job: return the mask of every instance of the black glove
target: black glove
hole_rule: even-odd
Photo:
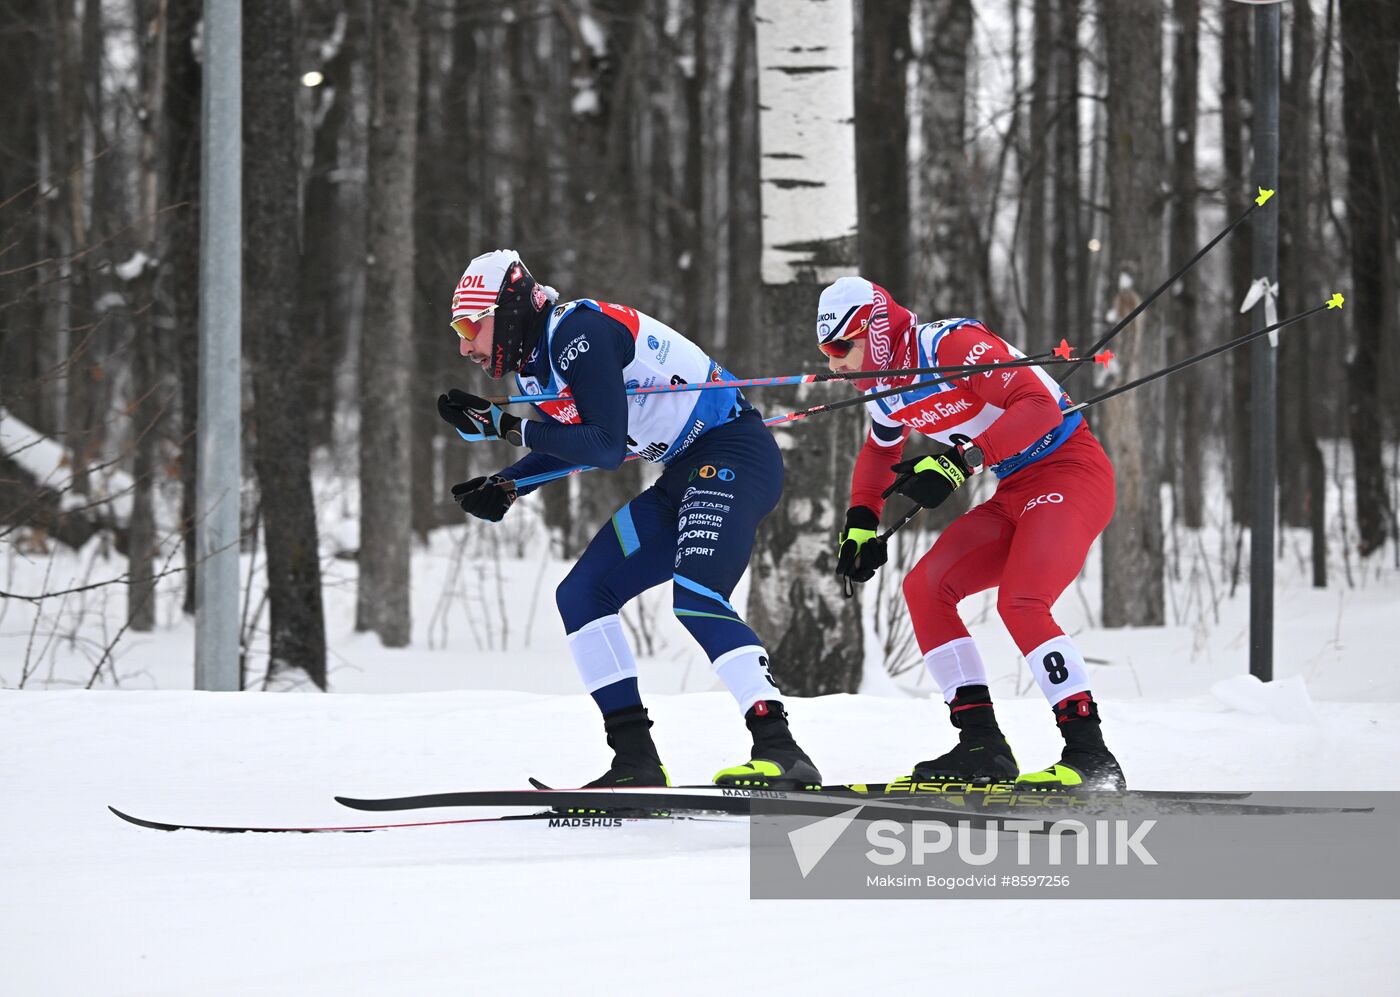
[[[852,582],[867,582],[872,578],[876,570],[888,561],[887,543],[877,537],[879,521],[875,513],[865,506],[855,506],[847,510],[845,527],[838,540],[838,555],[835,573],[842,581],[844,594],[849,598],[854,592]]]
[[[493,439],[501,439],[516,446],[523,446],[522,419],[504,411],[498,406],[481,397],[456,389],[452,389],[446,394],[440,395],[437,403],[440,416],[455,427],[462,437],[471,442]]]
[[[891,467],[898,477],[882,494],[886,498],[896,492],[909,498],[925,508],[934,508],[944,501],[971,476],[972,472],[958,448],[952,447],[943,453],[901,461]]]
[[[499,522],[517,498],[517,489],[514,481],[496,474],[489,477],[481,476],[453,486],[452,491],[453,497],[465,512],[478,518],[492,522]]]

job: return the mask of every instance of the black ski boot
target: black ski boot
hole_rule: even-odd
[[[670,782],[649,731],[652,725],[645,708],[640,705],[623,709],[607,715],[604,720],[608,744],[615,752],[611,768],[600,777],[586,784],[586,788],[615,787],[648,787],[669,786]]]
[[[783,790],[820,790],[821,777],[811,760],[796,743],[789,729],[786,713],[780,701],[759,701],[745,715],[745,721],[753,739],[751,759],[746,763],[721,770],[714,777],[713,782],[720,786]]]
[[[1017,790],[1050,791],[1083,790],[1093,791],[1122,792],[1126,791],[1126,780],[1117,760],[1107,748],[1102,737],[1097,706],[1089,692],[1075,694],[1055,706],[1056,719],[1065,742],[1061,760],[1046,769],[1024,775],[1016,783]]]
[[[950,720],[959,731],[959,742],[952,750],[937,758],[920,762],[915,766],[910,778],[914,782],[933,782],[954,781],[980,785],[1014,781],[1020,772],[1012,752],[996,720],[987,686],[960,686],[954,698],[949,704]]]

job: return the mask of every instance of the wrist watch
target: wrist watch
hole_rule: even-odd
[[[964,462],[973,473],[977,473],[982,469],[984,462],[984,454],[980,447],[973,444],[968,444],[960,448],[960,454]]]

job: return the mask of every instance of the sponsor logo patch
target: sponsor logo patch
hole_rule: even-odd
[[[1064,501],[1064,496],[1060,493],[1056,492],[1052,492],[1035,497],[1027,503],[1023,510],[1023,515],[1038,506],[1052,504],[1062,504]]]

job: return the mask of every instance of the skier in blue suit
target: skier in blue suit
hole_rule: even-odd
[[[439,397],[439,413],[467,440],[500,439],[530,452],[497,473],[455,485],[452,493],[466,513],[498,522],[528,488],[517,488],[515,479],[581,465],[615,469],[630,454],[664,466],[660,479],[623,507],[599,530],[557,591],[557,604],[580,677],[601,710],[614,757],[610,768],[589,786],[657,786],[671,784],[650,733],[651,724],[638,692],[636,663],[618,615],[623,605],[651,587],[671,582],[676,616],[702,648],[740,708],[754,743],[748,762],[721,770],[713,780],[719,784],[786,789],[819,786],[820,774],[793,737],[770,670],[768,651],[728,599],[748,564],[757,526],[778,501],[783,485],[783,456],[760,416],[736,388],[626,395],[627,387],[654,388],[733,377],[685,336],[631,307],[587,299],[559,303],[557,292],[536,282],[515,251],[500,250],[472,259],[454,292],[452,321],[462,356],[479,364],[493,380],[513,372],[522,394],[560,396],[534,405],[544,419],[520,419],[478,396],[455,389]]]

